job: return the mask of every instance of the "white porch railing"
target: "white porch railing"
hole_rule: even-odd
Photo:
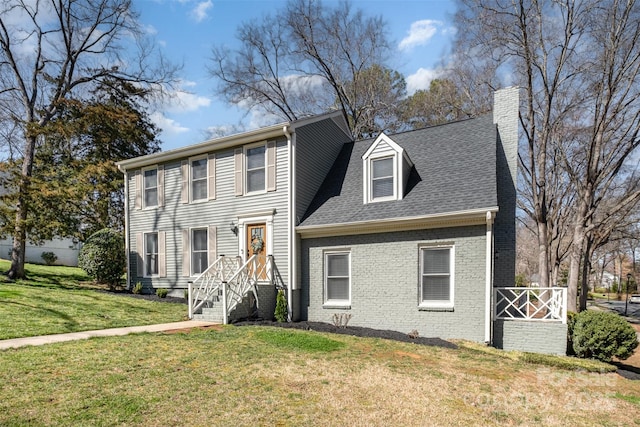
[[[228,281],[235,273],[242,264],[241,257],[227,257],[222,255],[190,284],[189,282],[188,295],[188,316],[191,320],[195,312],[203,306],[208,303],[210,304],[213,299],[219,292],[222,283]]]
[[[507,288],[494,288],[494,319],[513,320],[552,321],[566,323],[567,317],[567,289],[562,287],[540,288],[509,287]]]
[[[249,292],[253,292],[257,304],[259,305],[256,285],[260,282],[274,283],[274,279],[282,281],[272,256],[258,255],[253,255],[243,264],[240,257],[229,257],[221,256],[188,286],[188,313],[190,320],[196,312],[206,304],[211,306],[218,301],[222,302],[223,323],[228,323],[228,316]]]

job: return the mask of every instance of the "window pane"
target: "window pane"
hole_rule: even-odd
[[[148,188],[153,188],[157,187],[157,169],[151,169],[153,170],[148,170],[144,171],[144,185],[145,189]]]
[[[265,168],[265,154],[266,146],[262,146],[253,148],[247,150],[247,167],[249,170],[257,168]]]
[[[422,296],[423,300],[449,301],[450,297],[450,291],[449,276],[423,276],[423,285]]]
[[[202,179],[207,177],[207,160],[205,159],[202,159],[198,160],[192,161],[192,178],[193,180]]]
[[[157,188],[153,188],[155,189],[149,189],[145,190],[144,196],[145,200],[145,205],[146,207],[157,206]]]
[[[154,255],[150,254],[146,256],[147,275],[157,275],[158,273],[158,259],[157,255],[153,254]]]
[[[148,254],[157,254],[158,252],[158,244],[157,240],[158,236],[156,233],[150,233],[145,235],[145,253]]]
[[[200,274],[205,271],[208,265],[207,252],[192,252],[192,262],[193,274]]]
[[[327,272],[328,276],[332,277],[339,276],[348,277],[349,273],[349,254],[339,254],[333,255],[327,255]]]
[[[264,169],[258,169],[251,171],[247,171],[247,192],[260,191],[265,189],[265,173]]]
[[[199,230],[192,230],[192,246],[194,251],[207,250],[207,230],[203,229]]]
[[[201,181],[196,181],[192,182],[192,200],[198,200],[205,199],[208,197],[207,190],[207,181],[205,180],[199,180]]]
[[[446,274],[450,273],[449,249],[431,249],[427,250],[423,250],[423,274]]]
[[[376,160],[372,161],[373,171],[373,178],[389,177],[393,177],[393,158],[385,158],[387,159]]]
[[[327,278],[327,300],[349,300],[349,278]]]
[[[389,196],[393,196],[393,178],[376,179],[372,181],[372,196],[374,199],[377,198]]]

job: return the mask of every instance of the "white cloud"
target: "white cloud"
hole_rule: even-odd
[[[150,116],[151,121],[161,129],[163,134],[173,136],[188,132],[190,129],[182,126],[176,121],[167,117],[160,112],[152,112]]]
[[[414,74],[410,75],[406,78],[407,86],[407,93],[411,95],[419,90],[428,89],[430,84],[432,80],[438,77],[442,72],[442,70],[436,69],[431,69],[419,68]]]
[[[443,25],[442,21],[432,20],[421,20],[412,23],[407,35],[399,44],[398,48],[401,50],[408,50],[417,46],[426,45],[429,41],[436,33],[439,27]]]
[[[195,88],[196,83],[188,80],[182,80],[176,89],[172,91],[168,97],[164,99],[161,105],[155,108],[164,112],[168,112],[174,114],[178,114],[192,112],[204,107],[209,107],[211,103],[211,99],[197,94],[191,91],[187,91],[186,88]]]
[[[190,14],[192,18],[197,22],[201,22],[208,17],[208,12],[213,6],[212,0],[206,0],[208,1],[199,2],[196,7],[191,10]]]

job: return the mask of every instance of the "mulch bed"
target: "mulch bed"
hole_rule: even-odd
[[[375,329],[371,328],[353,326],[339,327],[329,323],[304,321],[287,323],[263,320],[245,320],[234,323],[235,326],[242,326],[255,325],[276,327],[332,333],[359,337],[378,338],[387,339],[402,342],[453,349],[458,349],[457,345],[448,341],[439,338],[419,337],[412,338],[408,334],[396,331]],[[159,302],[186,304],[185,298],[169,297],[161,298],[154,294],[134,294],[125,290],[109,291],[104,289],[104,292],[115,293],[127,297],[142,299]]]
[[[252,325],[267,326],[296,329],[341,334],[359,337],[380,338],[403,342],[412,343],[429,346],[434,346],[452,349],[458,349],[457,345],[448,341],[438,338],[418,337],[412,338],[407,334],[401,332],[386,330],[382,330],[356,326],[338,327],[330,323],[302,321],[300,322],[282,323],[262,320],[258,321],[247,320],[234,323],[235,326],[245,326]]]

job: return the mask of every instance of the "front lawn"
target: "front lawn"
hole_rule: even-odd
[[[185,320],[187,305],[147,301],[103,291],[91,282],[81,269],[69,267],[34,265],[26,264],[27,280],[11,282],[4,275],[0,275],[0,339],[43,335],[109,328],[153,324]],[[8,271],[10,263],[5,260],[0,260],[0,272]]]
[[[0,426],[68,426],[89,425],[166,426],[172,425],[255,426],[432,426],[471,425],[618,426],[640,424],[640,382],[627,380],[614,373],[592,373],[571,371],[510,359],[502,353],[467,347],[463,342],[458,349],[439,348],[372,338],[364,338],[307,331],[250,326],[226,326],[190,332],[130,335],[7,350],[0,354]]]

